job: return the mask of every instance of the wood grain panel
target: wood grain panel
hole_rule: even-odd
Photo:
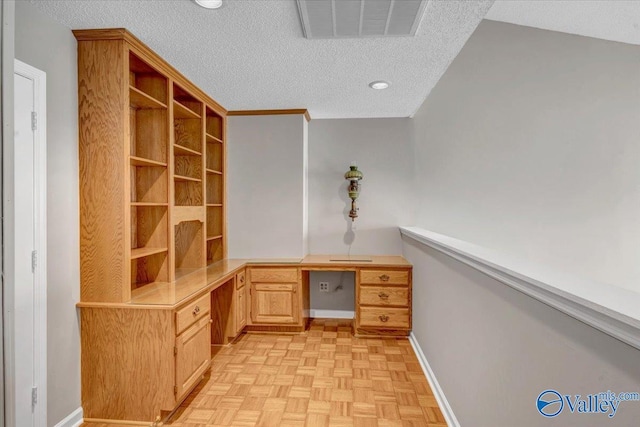
[[[130,300],[128,248],[128,215],[126,204],[128,198],[129,164],[125,160],[129,142],[125,137],[129,124],[129,108],[124,108],[128,91],[128,82],[124,55],[125,51],[124,42],[78,42],[79,157],[80,209],[81,301],[124,302]]]
[[[298,268],[250,268],[248,271],[250,276],[249,280],[253,283],[297,283],[298,279]]]
[[[80,315],[81,327],[82,404],[85,418],[134,420],[138,421],[154,421],[162,410],[172,410],[176,402],[173,392],[174,382],[174,336],[171,310],[139,310],[96,308],[83,308]]]
[[[277,284],[255,283],[251,282],[251,317],[252,323],[267,323],[272,324],[297,323],[300,317],[300,313],[298,296],[296,290],[298,284]]]
[[[402,306],[407,308],[409,303],[409,288],[394,286],[396,287],[366,286],[361,286],[358,301],[360,305],[396,306]]]
[[[192,326],[176,338],[176,392],[177,400],[181,400],[184,396],[201,377],[210,366],[211,362],[211,348],[210,319],[208,316],[201,319]]]
[[[157,161],[165,164],[169,161],[167,155],[169,146],[168,133],[168,126],[169,126],[167,109],[140,109],[135,111],[135,117],[131,122],[135,121],[135,127],[131,127],[131,136],[135,138],[136,144],[130,151],[132,155]]]
[[[236,306],[234,298],[235,287],[233,278],[232,279],[216,289],[210,294],[212,310],[212,314],[211,343],[218,345],[228,344],[231,338],[235,337],[235,314]]]
[[[124,28],[113,28],[109,29],[72,30],[72,32],[78,41],[115,40],[123,40],[127,42],[134,54],[149,64],[155,69],[162,70],[169,77],[173,80],[177,81],[186,89],[204,101],[214,110],[219,114],[225,115],[228,111],[211,98],[207,94],[185,78],[180,72],[163,59],[155,54],[152,50]]]
[[[392,285],[390,284],[407,285],[409,282],[409,270],[374,270],[362,269],[360,272],[360,284],[371,284]]]
[[[246,278],[245,271],[244,269],[236,274],[236,289],[239,289],[245,286],[246,282]]]
[[[180,223],[175,226],[175,269],[186,268],[201,268],[205,267],[204,241],[204,224],[198,221],[189,221]]]
[[[188,304],[184,307],[176,311],[176,335],[180,334],[184,330],[203,317],[210,317],[211,306],[209,293]]]
[[[403,308],[371,307],[358,307],[359,312],[360,326],[364,327],[387,328],[410,328],[409,308]]]

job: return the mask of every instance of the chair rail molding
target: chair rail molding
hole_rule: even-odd
[[[403,236],[439,251],[527,295],[640,350],[640,293],[610,285],[580,279],[542,266],[493,251],[471,243],[417,227],[400,227],[400,231]]]

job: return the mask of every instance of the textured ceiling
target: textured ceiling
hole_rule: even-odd
[[[72,29],[125,27],[158,53],[228,110],[307,108],[313,118],[408,117],[416,111],[487,12],[493,1],[429,1],[416,37],[310,40],[303,36],[295,0],[227,0],[223,8],[216,10],[204,10],[188,0],[127,1],[123,0],[31,0],[36,8]],[[376,91],[369,88],[368,83],[375,80],[387,80],[392,84],[388,90]]]
[[[560,1],[521,1],[497,0],[486,16],[486,19],[585,36],[633,44],[640,45],[640,1],[611,0],[607,1],[584,0]]]

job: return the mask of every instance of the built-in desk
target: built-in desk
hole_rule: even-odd
[[[174,283],[154,283],[133,291],[131,300],[125,303],[78,302],[81,309],[82,399],[87,421],[111,420],[152,421],[165,416],[176,407],[198,383],[211,364],[212,345],[227,344],[243,331],[282,331],[301,332],[306,329],[309,318],[309,272],[314,271],[354,271],[356,275],[356,291],[354,329],[356,334],[404,336],[411,331],[411,280],[412,266],[401,256],[370,256],[310,255],[302,259],[231,259],[219,261],[201,269],[182,270]]]

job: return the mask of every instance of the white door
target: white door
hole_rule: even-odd
[[[14,76],[14,131],[15,179],[14,183],[15,229],[14,340],[14,413],[16,426],[37,427],[46,425],[46,404],[43,398],[46,392],[46,272],[44,262],[46,236],[45,232],[46,214],[44,208],[46,189],[46,155],[43,118],[45,113],[41,111],[46,95],[44,88],[44,73],[16,60]]]

